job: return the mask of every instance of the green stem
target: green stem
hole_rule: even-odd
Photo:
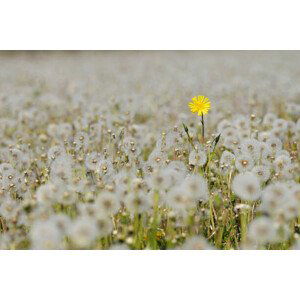
[[[246,242],[247,236],[247,232],[248,216],[248,210],[247,210],[240,212],[240,218],[241,234],[241,243],[244,244],[242,243]]]
[[[134,249],[139,250],[141,245],[140,234],[140,224],[141,220],[140,219],[140,215],[137,213],[135,213],[134,216],[133,227],[134,225]]]
[[[204,143],[204,136],[205,130],[204,119],[203,112],[201,115],[202,130],[202,140]]]
[[[194,149],[196,149],[194,144],[193,141],[193,140],[189,134],[189,131],[187,126],[183,123],[182,122],[185,131],[187,135],[189,143],[191,144]]]
[[[153,220],[150,229],[149,240],[150,244],[150,248],[153,250],[158,249],[158,247],[156,237],[158,222],[158,210],[159,194],[156,190],[154,194],[153,205]]]

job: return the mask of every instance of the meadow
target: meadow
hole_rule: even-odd
[[[120,51],[80,52],[0,52],[0,249],[96,249],[125,250],[227,250],[232,249],[275,250],[300,249],[300,152],[300,51],[278,51]],[[197,100],[207,99],[204,106]],[[193,99],[197,107],[189,105]]]

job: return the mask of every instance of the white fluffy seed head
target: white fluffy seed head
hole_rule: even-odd
[[[274,223],[270,218],[262,216],[255,219],[250,223],[248,231],[248,238],[250,242],[258,246],[264,245],[268,243],[272,243],[276,242],[277,238],[277,231],[276,227]]]
[[[102,214],[109,216],[113,215],[117,213],[120,207],[120,203],[116,196],[116,194],[112,192],[107,191],[103,191],[105,192],[100,193],[96,199],[96,205],[97,205],[99,209],[99,213]]]
[[[74,220],[72,226],[70,226],[68,234],[72,241],[75,245],[81,248],[85,248],[90,246],[91,244],[96,238],[99,232],[96,221],[94,218],[86,216],[82,216]]]
[[[248,139],[244,139],[241,144],[241,149],[242,153],[246,153],[250,155],[252,158],[257,159],[258,159],[260,152],[259,142],[255,139],[251,138],[252,139],[246,138]]]
[[[202,166],[206,163],[207,159],[207,155],[206,155],[205,151],[197,150],[199,151],[193,150],[190,152],[189,159],[189,164],[191,165],[198,166]]]
[[[181,248],[183,250],[214,250],[214,249],[206,240],[206,239],[200,236],[194,236],[196,237],[191,237],[186,240]]]
[[[275,137],[271,137],[273,138],[268,139],[266,143],[268,144],[274,153],[277,151],[281,150],[282,148],[282,143],[280,139]]]
[[[222,165],[223,164],[230,165],[234,164],[235,160],[235,155],[232,153],[226,150],[222,153],[220,160],[220,164]]]
[[[254,165],[254,161],[252,157],[248,154],[242,154],[238,156],[235,161],[235,165],[238,171],[241,172],[251,171],[253,169]]]
[[[234,193],[243,200],[248,201],[254,201],[258,200],[261,194],[260,182],[259,181],[257,177],[253,173],[249,172],[244,172],[246,173],[236,175],[233,180],[232,187]]]
[[[196,175],[190,175],[186,177],[181,186],[182,190],[185,190],[187,194],[188,193],[189,193],[191,198],[193,198],[196,203],[200,201],[201,202],[207,202],[209,197],[208,187],[207,182],[208,181],[201,176],[199,175],[194,174]]]
[[[270,173],[270,168],[268,166],[261,165],[257,166],[256,166],[250,171],[257,176],[261,183],[262,182],[266,182],[270,177],[271,171]]]
[[[265,187],[262,193],[262,202],[260,206],[260,210],[261,210],[272,215],[276,215],[276,214],[280,213],[285,204],[287,200],[287,196],[289,195],[289,190],[285,184],[280,182],[276,182]]]

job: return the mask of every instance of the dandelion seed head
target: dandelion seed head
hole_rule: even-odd
[[[261,194],[260,183],[257,177],[253,173],[249,172],[244,172],[246,173],[239,174],[234,177],[232,184],[232,188],[234,193],[243,200],[248,201],[253,201],[258,200]]]
[[[269,243],[273,243],[276,242],[277,236],[277,232],[276,227],[274,223],[270,218],[266,217],[259,217],[252,221],[249,226],[248,233],[248,238],[255,244],[259,246],[262,245]]]

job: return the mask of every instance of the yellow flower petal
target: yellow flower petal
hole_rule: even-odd
[[[198,113],[199,116],[206,114],[207,114],[210,108],[210,99],[202,95],[200,95],[196,97],[193,97],[191,102],[188,104],[192,113]]]

